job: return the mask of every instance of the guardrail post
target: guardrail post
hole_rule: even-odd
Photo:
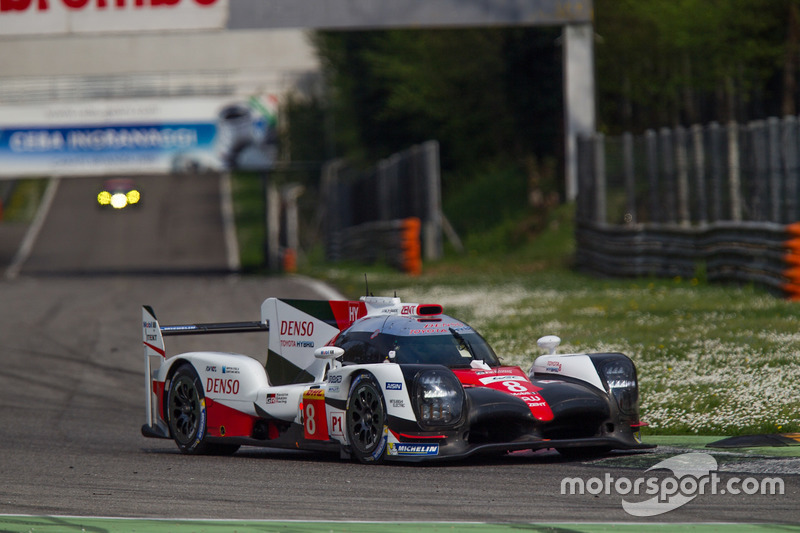
[[[769,183],[767,161],[767,142],[765,126],[763,121],[759,120],[750,122],[747,128],[747,132],[751,140],[751,145],[753,153],[751,179],[752,184],[750,188],[752,192],[751,203],[751,212],[750,219],[756,221],[764,221],[768,212],[767,199],[768,199],[767,188]]]
[[[659,222],[663,221],[663,216],[661,208],[661,198],[659,188],[658,161],[657,138],[654,130],[648,129],[645,134],[648,184],[649,188],[649,204],[650,222]]]
[[[780,222],[781,218],[782,174],[780,148],[780,122],[776,117],[772,117],[767,120],[768,140],[769,192],[770,201],[769,220],[773,222]]]
[[[691,127],[691,132],[693,151],[694,172],[696,183],[696,188],[697,222],[704,225],[708,219],[705,167],[705,146],[703,133],[703,129],[700,125],[696,124]]]
[[[440,166],[439,153],[439,145],[437,141],[427,141],[422,145],[424,161],[425,186],[427,190],[424,223],[422,230],[423,234],[424,256],[426,260],[434,260],[439,259],[443,256],[442,219]]]
[[[662,174],[665,187],[663,200],[665,204],[665,215],[662,220],[665,222],[676,222],[675,189],[675,169],[674,160],[675,154],[672,136],[672,131],[667,128],[662,128],[659,133],[662,170]]]
[[[607,222],[607,211],[605,159],[605,138],[603,133],[597,133],[594,138],[594,179],[595,177],[594,212],[595,216],[594,221],[598,223],[603,224]]]
[[[738,124],[734,121],[730,121],[727,127],[728,155],[728,181],[730,201],[730,220],[738,222],[742,220],[742,209],[740,188],[741,186],[741,174],[739,160],[739,153]]]
[[[623,167],[626,195],[626,223],[633,224],[637,223],[636,189],[634,169],[633,136],[630,132],[623,133]]]
[[[782,150],[784,163],[785,181],[785,192],[784,196],[785,212],[783,221],[790,223],[798,220],[798,204],[797,200],[798,190],[798,180],[800,177],[798,173],[798,120],[796,116],[786,116],[783,121],[782,142]]]
[[[711,221],[718,221],[723,219],[722,198],[723,174],[722,151],[722,132],[717,122],[712,122],[708,127],[711,162]]]
[[[686,132],[683,127],[679,126],[675,129],[675,151],[677,166],[676,184],[677,186],[677,211],[679,224],[683,226],[687,227],[691,224],[689,205],[688,166],[688,162],[686,144]]]

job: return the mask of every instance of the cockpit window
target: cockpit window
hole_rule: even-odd
[[[450,334],[398,336],[385,335],[384,342],[391,345],[390,349],[395,352],[394,362],[410,364],[441,364],[452,368],[469,367],[473,361],[482,361],[490,366],[499,366],[499,361],[491,348],[482,337],[473,331],[460,333],[450,328]]]

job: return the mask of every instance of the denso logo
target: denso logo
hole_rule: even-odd
[[[51,5],[60,4],[69,9],[79,10],[91,7],[97,10],[103,10],[108,8],[123,9],[128,7],[139,8],[149,8],[172,7],[182,3],[189,3],[204,7],[214,5],[219,0],[0,0],[0,12],[15,11],[25,11],[31,8],[36,11],[47,11],[51,9]]]
[[[311,321],[281,321],[280,331],[280,335],[297,336],[309,336],[313,335],[314,329],[314,323]]]
[[[206,390],[208,393],[223,394],[238,394],[239,390],[240,384],[238,379],[230,379],[208,378],[206,384]]]

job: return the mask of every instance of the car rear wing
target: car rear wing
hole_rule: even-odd
[[[142,309],[142,318],[145,372],[146,420],[146,427],[157,436],[164,436],[168,435],[166,428],[158,428],[153,425],[157,419],[154,398],[157,394],[155,390],[155,384],[161,364],[167,357],[163,337],[168,336],[253,332],[269,332],[268,323],[260,321],[244,322],[200,323],[194,324],[160,325],[151,306],[144,305]]]

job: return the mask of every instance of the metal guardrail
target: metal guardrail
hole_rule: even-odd
[[[637,136],[628,133],[615,138],[597,134],[579,141],[579,195],[577,201],[576,258],[579,269],[608,276],[704,277],[711,281],[734,281],[757,284],[800,300],[800,226],[796,222],[800,216],[800,125],[796,116],[748,123],[667,128]]]

